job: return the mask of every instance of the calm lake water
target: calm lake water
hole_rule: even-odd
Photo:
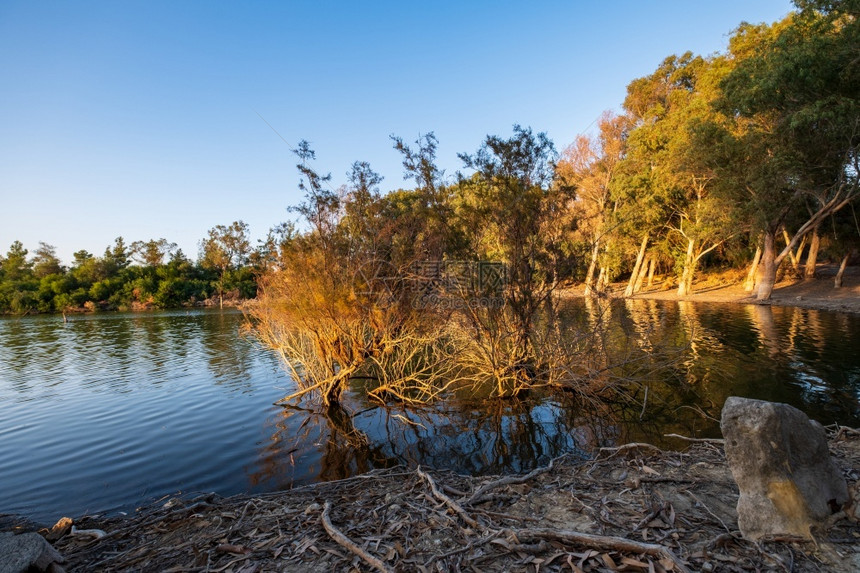
[[[57,315],[0,319],[0,513],[20,514],[48,524],[63,516],[128,511],[166,496],[214,491],[222,495],[283,489],[314,481],[336,479],[375,468],[406,462],[476,474],[526,471],[563,452],[586,452],[601,445],[639,439],[676,447],[663,433],[719,436],[717,418],[726,396],[737,395],[789,402],[825,424],[860,425],[860,317],[780,307],[619,301],[600,312],[572,300],[566,318],[571,327],[590,324],[598,314],[617,331],[605,340],[621,356],[654,351],[671,358],[671,366],[656,369],[632,362],[641,383],[628,400],[588,407],[561,396],[534,396],[527,400],[480,403],[454,402],[421,410],[385,409],[352,396],[345,409],[324,413],[272,405],[295,388],[272,354],[239,332],[244,320],[239,312],[197,311],[72,316],[66,324]],[[621,331],[637,334],[637,342],[622,342]]]

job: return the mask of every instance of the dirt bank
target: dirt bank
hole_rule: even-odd
[[[673,279],[665,278],[656,281],[652,287],[643,289],[631,298],[718,303],[745,304],[765,304],[860,314],[860,267],[850,267],[845,271],[842,288],[834,288],[834,278],[838,269],[834,265],[819,265],[814,279],[800,280],[786,278],[778,282],[769,301],[756,301],[754,293],[745,292],[741,284],[742,278],[736,273],[730,273],[706,275],[693,286],[694,293],[680,298],[676,293],[677,286]],[[608,290],[608,295],[613,298],[622,296],[627,283],[614,283]],[[576,287],[566,292],[574,296],[582,296],[582,287]]]
[[[623,571],[855,571],[860,569],[860,527],[856,521],[842,519],[827,531],[817,532],[817,543],[780,539],[756,545],[739,538],[735,508],[738,494],[719,443],[701,442],[682,452],[665,452],[644,444],[601,449],[590,462],[561,457],[548,466],[522,477],[476,478],[405,468],[378,471],[338,482],[323,483],[287,492],[253,497],[171,499],[123,518],[80,518],[76,527],[103,530],[107,535],[97,540],[68,534],[56,543],[73,571],[261,572],[266,571]],[[843,428],[831,440],[831,450],[854,491],[860,474],[860,434]]]

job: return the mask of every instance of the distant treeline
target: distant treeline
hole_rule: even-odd
[[[61,264],[54,246],[41,242],[32,255],[20,241],[15,241],[4,256],[0,254],[0,314],[14,314],[108,310],[140,310],[154,308],[172,308],[202,304],[222,304],[225,299],[235,301],[256,296],[255,268],[265,260],[266,246],[261,243],[255,250],[250,247],[247,225],[240,220],[228,226],[219,225],[210,230],[206,239],[202,240],[198,262],[191,262],[177,245],[162,238],[128,243],[120,236],[100,257],[83,250],[76,252],[70,268]]]
[[[609,282],[628,277],[627,295],[650,283],[656,271],[671,276],[680,296],[691,293],[697,273],[707,267],[747,268],[746,286],[761,299],[769,298],[780,271],[810,277],[823,256],[844,267],[860,249],[860,220],[855,205],[860,193],[860,0],[794,0],[798,9],[773,24],[741,24],[730,37],[727,51],[703,57],[688,53],[666,58],[653,73],[630,82],[621,113],[600,117],[594,135],[579,137],[559,154],[547,136],[516,125],[511,139],[489,135],[475,154],[459,154],[465,171],[449,178],[436,165],[437,140],[432,133],[419,137],[414,148],[395,137],[407,178],[415,181],[414,189],[380,192],[381,177],[365,162],[354,163],[347,184],[333,189],[329,176],[312,168],[316,156],[305,141],[296,150],[305,201],[291,210],[308,223],[301,233],[287,223],[274,228],[255,250],[250,247],[245,223],[214,227],[202,244],[196,265],[163,239],[127,245],[120,239],[99,258],[80,250],[69,270],[61,267],[51,246],[42,244],[31,259],[21,243],[14,243],[0,266],[0,312],[55,311],[70,308],[124,308],[177,306],[231,293],[243,297],[255,296],[255,269],[264,285],[295,269],[297,282],[287,296],[309,285],[309,271],[341,276],[367,273],[363,265],[383,263],[399,276],[418,262],[494,260],[505,263],[512,278],[536,286],[584,281],[586,293],[600,293]],[[356,285],[340,285],[350,293]]]

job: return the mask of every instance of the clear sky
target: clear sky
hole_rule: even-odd
[[[204,1],[39,2],[8,0],[0,1],[0,253],[18,239],[33,253],[40,240],[55,245],[66,264],[79,248],[99,255],[121,234],[127,242],[163,237],[176,243],[193,259],[208,228],[241,219],[249,224],[255,241],[275,224],[294,217],[285,208],[300,201],[292,146],[306,138],[317,152],[317,170],[332,173],[334,186],[343,183],[351,162],[364,160],[385,177],[382,190],[408,186],[389,136],[394,133],[410,141],[431,130],[439,137],[439,163],[451,175],[460,167],[456,152],[473,152],[487,134],[509,135],[514,122],[548,133],[560,151],[607,109],[619,109],[629,81],[651,73],[666,56],[688,50],[705,55],[724,50],[730,33],[741,22],[773,22],[794,9],[789,0],[578,0],[534,2],[439,0],[433,2],[343,1],[216,2]],[[285,144],[261,116],[291,145]]]

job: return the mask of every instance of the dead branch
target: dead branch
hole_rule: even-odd
[[[393,573],[392,569],[386,566],[383,562],[367,553],[336,528],[329,519],[330,502],[325,501],[321,517],[321,520],[324,528],[331,538],[340,545],[358,556],[374,568],[383,573]]]
[[[720,517],[715,514],[701,499],[691,492],[692,491],[687,490],[686,493],[692,497],[698,504],[700,504],[705,511],[719,522],[726,531],[727,533],[731,534],[731,530]]]
[[[527,474],[522,476],[507,476],[483,485],[476,490],[469,499],[464,502],[467,506],[476,502],[487,492],[498,487],[506,485],[523,483],[528,481],[541,474],[548,472],[553,468],[554,460],[550,460],[549,464],[544,467],[538,468]]]
[[[444,503],[464,520],[469,525],[476,528],[480,527],[477,521],[472,518],[460,505],[439,490],[431,476],[421,470],[420,466],[416,468],[417,474],[428,483],[434,496]]]
[[[682,573],[690,573],[683,561],[679,558],[667,547],[661,545],[639,542],[620,537],[596,535],[571,531],[560,530],[545,528],[511,530],[519,540],[546,539],[586,546],[590,548],[628,552],[640,554],[646,554],[671,560],[677,570]]]
[[[722,445],[726,444],[724,439],[698,438],[694,438],[672,433],[668,434],[664,434],[664,437],[669,437],[683,440],[696,443],[708,443]]]
[[[322,387],[328,383],[330,379],[326,379],[305,388],[287,396],[279,399],[273,405],[280,405],[302,396],[312,391]]]
[[[618,454],[624,452],[635,449],[651,449],[662,454],[663,450],[651,444],[645,443],[630,443],[615,447],[602,447],[598,450],[599,453],[608,452],[612,452],[609,458],[613,457]]]

